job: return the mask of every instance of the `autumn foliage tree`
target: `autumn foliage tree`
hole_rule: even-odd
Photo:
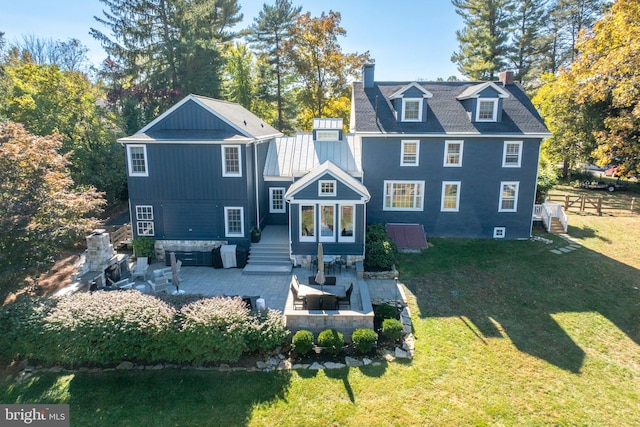
[[[20,284],[16,280],[27,273],[36,273],[57,252],[75,242],[96,224],[89,216],[98,212],[104,202],[100,194],[92,188],[76,189],[68,171],[69,161],[67,156],[59,154],[62,142],[60,136],[36,136],[26,131],[22,125],[10,122],[0,122],[0,266],[0,295],[12,290]]]
[[[359,75],[363,65],[372,61],[368,53],[343,53],[337,38],[346,35],[346,30],[340,26],[341,18],[340,13],[331,11],[327,14],[323,13],[319,18],[312,17],[309,12],[299,16],[291,30],[291,37],[284,45],[289,63],[300,80],[300,89],[298,100],[302,110],[299,117],[300,124],[305,129],[310,129],[313,117],[342,117],[346,125],[349,120],[348,111],[343,108],[348,103],[349,91],[349,83]]]
[[[603,114],[602,129],[593,133],[599,145],[593,154],[600,165],[617,164],[620,172],[629,175],[640,175],[640,3],[636,0],[617,0],[610,11],[595,25],[592,36],[582,39],[578,44],[579,57],[574,63],[570,72],[576,76],[578,96],[582,103],[588,105],[603,104]]]

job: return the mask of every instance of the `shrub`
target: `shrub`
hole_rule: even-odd
[[[366,328],[359,328],[354,331],[352,335],[352,342],[354,343],[354,347],[357,352],[361,354],[365,354],[369,353],[372,349],[376,347],[378,337],[376,332],[372,329]]]
[[[365,271],[383,271],[390,270],[396,262],[396,259],[398,251],[395,243],[388,235],[385,228],[382,224],[372,224],[367,227],[366,242],[366,248],[364,264]]]
[[[297,354],[302,355],[307,354],[313,347],[314,342],[314,338],[312,332],[305,330],[298,330],[294,335],[292,339],[292,345],[293,349]]]
[[[275,310],[269,309],[264,313],[260,313],[250,318],[249,327],[247,333],[247,341],[248,351],[259,351],[261,352],[272,349],[283,344],[289,333],[285,326],[281,312]]]
[[[384,319],[382,326],[382,335],[387,339],[391,341],[396,341],[402,337],[403,327],[402,323],[396,319]]]
[[[322,349],[330,354],[335,354],[339,353],[342,348],[344,344],[344,339],[343,335],[340,331],[333,329],[326,329],[321,332],[318,336],[318,344]]]
[[[57,363],[80,364],[110,364],[124,360],[157,361],[163,358],[161,338],[167,334],[175,316],[175,311],[161,301],[149,295],[143,295],[136,291],[108,292],[78,293],[61,299],[55,308],[51,310],[45,320],[43,334],[45,338],[44,344],[34,356],[40,360]]]
[[[31,298],[23,295],[14,302],[0,308],[0,357],[10,360],[18,356],[32,358],[45,344],[44,327],[45,320],[50,311],[57,305],[59,299],[40,297]]]
[[[132,241],[132,244],[136,257],[147,257],[151,259],[155,258],[155,240],[150,237],[138,237]]]
[[[398,310],[395,306],[387,304],[382,304],[374,307],[374,318],[379,320],[390,319],[398,319],[399,313],[398,315]]]
[[[180,313],[183,319],[182,328],[179,335],[179,344],[177,348],[183,347],[184,353],[175,355],[177,360],[199,363],[205,363],[215,361],[237,361],[248,346],[246,338],[249,328],[249,310],[241,298],[233,298],[217,297],[196,301],[183,307]]]

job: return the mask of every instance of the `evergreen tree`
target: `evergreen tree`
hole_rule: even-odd
[[[510,55],[511,62],[516,70],[516,79],[522,82],[528,81],[534,78],[533,73],[541,68],[538,65],[540,61],[540,54],[542,46],[540,33],[547,16],[545,6],[548,0],[517,0],[514,12],[513,50]]]
[[[290,40],[291,30],[296,18],[301,11],[301,7],[294,7],[289,0],[277,0],[273,6],[265,4],[250,28],[250,34],[248,39],[258,50],[260,55],[267,58],[275,72],[276,84],[277,119],[276,127],[280,130],[285,129],[284,111],[285,107],[284,91],[286,86],[285,79],[286,63],[283,58],[284,54],[282,49],[283,43]]]
[[[93,27],[90,34],[100,41],[109,56],[102,69],[102,75],[109,83],[111,101],[116,103],[115,107],[125,115],[125,132],[132,133],[188,92],[215,97],[220,97],[220,76],[223,64],[222,49],[238,34],[230,29],[243,18],[237,0],[99,0],[109,7],[109,11],[104,11],[104,17],[94,18],[110,30],[111,37]]]
[[[451,60],[458,65],[459,72],[473,80],[493,80],[498,72],[505,66],[509,50],[509,39],[511,27],[513,20],[513,11],[514,7],[513,0],[451,0],[458,14],[463,18],[465,26],[462,30],[456,32],[459,43],[459,50],[452,55]]]

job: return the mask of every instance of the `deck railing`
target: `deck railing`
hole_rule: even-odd
[[[568,225],[568,218],[561,204],[545,202],[544,204],[535,204],[533,215],[534,219],[538,219],[542,220],[546,230],[550,231],[553,218],[558,218],[563,228],[563,231],[566,232]]]

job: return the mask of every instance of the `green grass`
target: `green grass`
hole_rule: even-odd
[[[566,246],[566,242],[554,236],[552,245],[534,241],[513,241],[434,239],[431,247],[421,255],[404,254],[399,262],[400,279],[406,286],[415,326],[417,356],[412,362],[321,372],[298,371],[265,373],[221,372],[178,370],[63,374],[39,374],[23,385],[0,385],[0,401],[6,403],[42,402],[71,404],[71,425],[86,426],[261,426],[516,425],[544,425],[627,426],[640,425],[640,250],[640,217],[570,216],[570,232],[584,247],[568,254],[554,255],[549,249]]]

